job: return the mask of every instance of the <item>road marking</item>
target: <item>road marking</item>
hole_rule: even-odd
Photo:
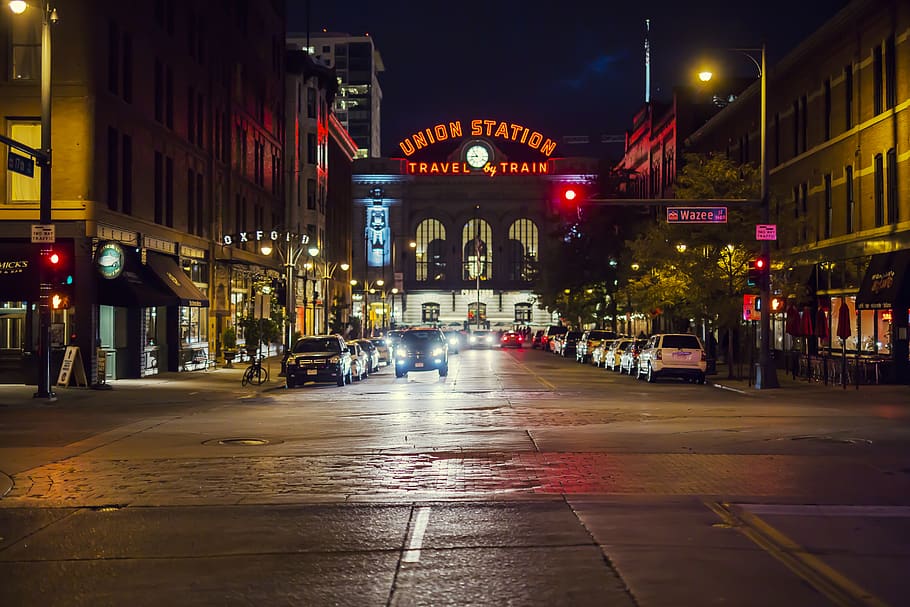
[[[549,389],[554,390],[556,389],[556,385],[550,382],[542,377],[524,363],[519,361],[516,356],[514,352],[510,352],[509,354],[517,366],[523,369],[531,375],[542,384]]]
[[[419,507],[417,511],[413,526],[411,528],[407,548],[404,553],[402,559],[402,563],[415,563],[419,562],[423,540],[430,514],[430,507]]]
[[[727,524],[741,533],[762,549],[775,558],[838,606],[845,607],[861,605],[869,607],[888,607],[886,603],[858,585],[839,572],[832,568],[781,532],[750,512],[728,503],[705,502],[706,506],[713,511]]]
[[[851,505],[793,505],[771,504],[750,504],[739,506],[748,512],[759,515],[804,516],[855,517],[872,518],[910,518],[910,506],[892,506],[870,505],[863,506]]]

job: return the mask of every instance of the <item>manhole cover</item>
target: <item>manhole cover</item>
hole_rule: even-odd
[[[229,438],[225,439],[213,439],[202,442],[205,445],[243,446],[262,446],[270,444],[274,444],[273,441],[259,438]]]

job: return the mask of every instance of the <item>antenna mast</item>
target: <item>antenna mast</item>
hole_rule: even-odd
[[[650,19],[645,19],[645,38],[644,42],[645,60],[645,103],[650,103],[650,45],[649,41]]]

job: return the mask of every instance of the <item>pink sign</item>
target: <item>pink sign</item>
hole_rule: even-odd
[[[756,240],[761,241],[773,241],[777,239],[776,234],[776,224],[758,224],[756,227]]]

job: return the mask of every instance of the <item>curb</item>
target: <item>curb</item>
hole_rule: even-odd
[[[712,386],[719,389],[734,392],[739,394],[751,396],[751,392],[737,388],[736,388],[722,384],[712,382]]]

